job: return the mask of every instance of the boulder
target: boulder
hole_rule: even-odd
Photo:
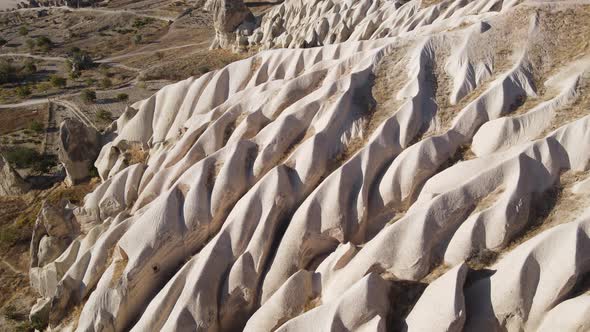
[[[4,157],[0,155],[0,196],[13,196],[20,195],[26,193],[30,189],[30,185],[24,181],[21,177],[9,164]]]
[[[101,145],[100,135],[95,129],[86,126],[77,120],[67,119],[61,123],[58,143],[59,147],[58,156],[66,171],[66,177],[65,181],[68,186],[74,185],[88,178],[90,170],[100,151]]]

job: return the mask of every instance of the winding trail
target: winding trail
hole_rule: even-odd
[[[47,56],[35,55],[28,53],[3,53],[5,54],[0,54],[0,57],[14,57],[12,58],[19,57],[25,57],[30,58],[47,61],[56,61],[65,62],[67,59],[63,57],[53,57]]]
[[[76,8],[65,6],[51,6],[49,7],[23,8],[16,10],[16,12],[32,11],[36,11],[53,8],[54,9],[61,9],[73,11],[86,12],[90,12],[110,14],[128,13],[136,16],[156,19],[168,22],[176,20],[179,16],[170,16],[154,15],[142,13],[137,12],[133,10],[121,9],[114,9],[94,8],[88,7],[80,8]]]
[[[189,47],[198,46],[204,45],[209,43],[211,41],[207,40],[202,42],[182,45],[152,50],[133,52],[121,55],[103,59],[95,61],[98,63],[111,63],[114,61],[131,57],[141,55],[153,54],[159,52],[185,48]]]
[[[25,275],[28,273],[21,271],[15,267],[7,261],[5,259],[1,258],[0,257],[0,262],[1,262],[10,269],[13,273],[17,274],[21,274]]]

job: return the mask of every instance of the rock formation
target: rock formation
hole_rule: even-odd
[[[25,193],[30,189],[30,185],[24,181],[18,173],[10,166],[8,162],[4,157],[5,156],[0,155],[0,196],[14,196],[21,195]]]
[[[239,47],[241,43],[246,42],[245,36],[248,36],[255,27],[255,19],[248,7],[244,4],[243,0],[209,0],[205,6],[208,11],[212,12],[215,32],[215,39],[211,47],[218,48]]]
[[[272,47],[296,47],[264,51],[214,72],[166,86],[148,99],[135,103],[117,120],[112,141],[104,146],[95,164],[104,182],[73,212],[82,232],[57,259],[33,271],[41,299],[38,308],[47,308],[50,324],[59,329],[74,328],[78,331],[393,331],[526,331],[585,330],[590,324],[588,292],[590,233],[590,50],[579,38],[590,35],[590,6],[574,2],[526,2],[494,0],[450,0],[436,3],[369,1],[335,3],[325,0],[309,3],[287,0],[276,14],[277,28]],[[318,28],[304,46],[281,40],[297,27],[306,30],[310,25]],[[131,164],[128,156],[135,148],[150,152],[146,158]],[[306,21],[317,13],[328,13],[317,24]],[[82,306],[80,317],[70,315],[75,306]]]
[[[55,288],[64,271],[60,266],[52,263],[57,259],[61,257],[71,243],[80,233],[80,226],[74,216],[72,207],[69,203],[62,201],[57,205],[53,205],[45,201],[38,215],[34,227],[30,249],[31,255],[31,261],[30,276],[32,286],[38,289],[42,289],[51,290],[51,294],[55,293]],[[41,293],[42,296],[31,310],[30,317],[39,322],[47,322],[49,318],[51,299],[47,293]],[[48,274],[47,275],[47,271],[52,271]]]
[[[101,146],[100,134],[94,128],[88,127],[76,120],[71,119],[67,119],[60,124],[59,132],[58,151],[58,156],[66,171],[66,177],[65,181],[67,185],[73,185],[88,178],[90,170],[99,153]]]

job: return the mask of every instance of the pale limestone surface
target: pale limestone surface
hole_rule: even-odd
[[[272,11],[288,25],[306,29],[306,22],[293,23],[287,7],[298,8],[301,19],[332,10],[331,20],[358,20],[345,43],[322,42],[323,47],[268,50],[208,74],[169,85],[149,98],[132,105],[117,121],[113,140],[104,146],[95,164],[104,182],[72,212],[82,232],[56,260],[31,270],[33,283],[42,296],[40,309],[49,302],[49,321],[54,328],[84,331],[385,331],[397,328],[412,331],[529,331],[588,327],[587,283],[590,273],[589,213],[582,213],[590,201],[588,183],[590,164],[590,107],[585,100],[590,80],[587,48],[555,48],[553,13],[561,24],[589,13],[581,3],[549,3],[484,0],[443,2],[423,7],[419,1],[374,3],[359,1],[348,7],[325,0],[304,4],[289,0]],[[138,149],[150,152],[146,161],[130,165],[129,154]],[[67,317],[76,305],[83,306],[79,317]],[[409,285],[425,285],[425,291],[414,293]],[[339,31],[336,24],[327,23],[327,32]],[[480,258],[491,252],[497,260]],[[375,27],[367,31],[368,18]]]

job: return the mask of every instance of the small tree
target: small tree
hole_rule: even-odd
[[[134,43],[136,44],[140,44],[142,41],[142,36],[140,34],[136,34],[133,39]]]
[[[50,81],[53,86],[59,88],[63,88],[66,86],[67,82],[68,81],[64,78],[56,75],[52,75],[50,78]]]
[[[21,36],[25,36],[28,35],[29,32],[27,27],[25,26],[21,26],[19,29],[19,33]]]
[[[85,51],[81,50],[77,47],[73,47],[69,53],[69,63],[71,71],[77,71],[89,69],[93,67],[95,63],[90,55]]]
[[[24,85],[25,86],[20,86],[16,88],[16,92],[19,97],[24,98],[31,95],[31,90],[28,86]]]
[[[116,96],[117,100],[122,101],[120,102],[124,102],[128,100],[129,98],[128,94],[124,93],[121,93]]]
[[[1,37],[0,38],[0,46],[5,46],[3,45],[7,44],[7,40]]]
[[[97,99],[96,92],[92,90],[84,89],[86,90],[82,90],[81,95],[82,100],[86,103],[94,103],[96,100]]]

